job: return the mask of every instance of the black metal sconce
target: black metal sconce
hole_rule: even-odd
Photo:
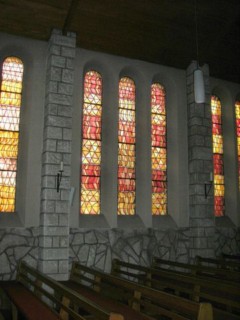
[[[56,187],[58,193],[59,191],[61,182],[63,171],[63,163],[61,160],[60,166],[60,170],[58,172],[56,176]]]
[[[210,177],[209,181],[206,181],[204,185],[205,195],[205,199],[207,198],[212,188],[213,184],[213,175],[211,171],[210,173]]]

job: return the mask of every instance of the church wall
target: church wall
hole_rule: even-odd
[[[189,150],[189,130],[194,133],[196,121],[202,121],[203,117],[199,113],[197,106],[191,105],[191,115],[195,115],[190,126],[188,105],[192,98],[192,71],[180,70],[148,63],[75,48],[74,35],[62,36],[60,32],[55,32],[48,43],[7,35],[0,34],[0,59],[4,58],[5,53],[14,52],[11,48],[15,48],[18,55],[30,58],[31,63],[26,70],[28,77],[27,85],[23,97],[23,106],[33,109],[26,117],[23,146],[25,151],[21,157],[25,174],[21,176],[20,182],[22,186],[19,211],[12,217],[0,214],[0,281],[15,278],[17,262],[22,259],[57,279],[66,279],[73,259],[109,272],[112,258],[116,258],[149,266],[154,255],[167,259],[192,263],[194,255],[200,251],[204,256],[213,256],[224,252],[233,254],[240,253],[239,206],[239,194],[236,187],[232,189],[234,196],[229,203],[228,220],[217,223],[212,217],[210,225],[208,217],[212,211],[212,193],[208,199],[204,201],[202,177],[208,172],[194,172],[200,165],[204,156],[199,149]],[[137,220],[130,217],[117,217],[116,212],[116,171],[116,155],[109,157],[108,149],[117,151],[117,146],[112,137],[116,138],[117,118],[117,96],[118,80],[121,75],[128,75],[133,77],[138,88],[137,107],[141,109],[141,117],[148,119],[148,112],[150,93],[148,89],[153,80],[162,82],[169,94],[167,100],[168,124],[168,159],[169,217],[151,218],[150,190],[146,182],[150,176],[149,155],[149,137],[142,140],[142,150],[138,154],[142,163],[139,169],[144,178],[137,206]],[[108,124],[103,130],[104,138],[103,146],[104,150],[103,182],[107,188],[102,190],[103,216],[99,219],[95,217],[79,217],[79,155],[81,136],[80,132],[83,78],[83,73],[93,67],[102,72],[105,87],[103,95],[104,107],[108,108],[104,115]],[[205,74],[208,96],[217,83],[229,88],[233,103],[237,91],[240,91],[239,85],[218,81]],[[55,179],[61,159],[64,161],[64,173],[60,193],[56,192]],[[209,126],[209,114],[204,120],[205,126]],[[70,190],[74,191],[73,202],[70,202]],[[190,166],[189,153],[195,155]],[[207,146],[210,151],[209,131]],[[147,126],[138,119],[145,130]],[[230,126],[231,134],[234,126],[232,122]],[[234,172],[230,169],[230,176],[234,177]],[[207,105],[205,111],[205,116],[209,111]],[[195,180],[198,174],[201,179]],[[189,176],[189,166],[192,172]]]

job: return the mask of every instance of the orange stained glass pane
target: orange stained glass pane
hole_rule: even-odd
[[[85,74],[84,83],[84,98],[83,109],[82,132],[82,155],[81,178],[80,210],[80,214],[100,214],[100,194],[101,172],[101,130],[102,122],[101,124],[102,110],[102,79],[100,74],[95,71],[90,71]]]
[[[118,139],[118,215],[131,215],[135,214],[135,190],[136,186],[135,179],[135,85],[132,79],[126,77],[122,77],[119,82],[119,116]]]
[[[151,146],[152,144],[151,152],[152,174],[152,215],[167,215],[167,183],[166,179],[167,161],[167,154],[166,149],[167,145],[166,136],[166,118],[165,97],[166,95],[164,87],[158,83],[154,83],[151,87]]]
[[[240,189],[240,101],[236,101],[235,107],[236,121],[236,130],[237,144],[237,148],[238,164],[238,171],[239,187],[239,191]]]
[[[213,151],[213,158],[214,180],[214,212],[215,216],[224,216],[225,204],[224,196],[225,198],[224,177],[223,151],[222,121],[221,116],[221,103],[218,97],[212,95],[211,100],[212,124]]]
[[[134,215],[135,213],[135,192],[118,192],[118,214],[121,215]]]
[[[1,76],[0,99],[0,212],[15,212],[15,207],[16,187],[17,167],[18,150],[19,142],[19,131],[20,111],[22,95],[23,63],[19,58],[13,57],[9,57],[4,60],[1,70],[2,72]]]

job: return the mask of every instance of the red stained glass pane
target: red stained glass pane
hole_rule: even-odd
[[[167,215],[167,174],[166,175],[167,166],[166,149],[167,145],[166,136],[166,121],[165,98],[165,92],[164,87],[157,83],[153,83],[151,87],[151,124],[152,156],[151,154],[152,162],[152,215]]]
[[[19,142],[19,129],[20,113],[22,93],[23,65],[22,61],[15,57],[9,57],[4,60],[2,67],[0,95],[0,212],[15,212],[15,207],[16,187],[17,167],[18,150]]]
[[[100,214],[100,196],[101,156],[101,120],[102,108],[101,104],[102,98],[102,80],[100,74],[94,71],[90,71],[86,73],[84,80],[84,100],[83,109],[82,132],[82,155],[81,178],[80,212],[82,214]]]
[[[119,81],[119,117],[118,140],[118,210],[118,215],[131,215],[135,214],[135,144],[135,84],[130,78],[124,77]]]
[[[222,131],[221,108],[221,103],[218,97],[212,96],[211,100],[212,122],[213,149],[213,153],[214,187],[214,212],[215,216],[224,216],[224,201],[225,203],[224,196],[225,192],[224,183],[224,174],[223,151],[223,140]]]

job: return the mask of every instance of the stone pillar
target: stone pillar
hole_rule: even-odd
[[[41,209],[40,222],[39,269],[43,272],[53,277],[58,280],[66,280],[68,277],[69,253],[69,204],[71,152],[72,128],[73,80],[74,82],[74,62],[76,47],[76,39],[75,34],[71,33],[63,36],[61,31],[57,30],[53,30],[48,46],[45,101],[44,134],[42,161]],[[63,174],[59,191],[57,193],[56,184],[56,176],[60,168],[61,160],[63,163]]]
[[[188,163],[189,169],[190,219],[189,224],[191,229],[190,256],[190,261],[197,255],[208,257],[214,256],[214,234],[215,230],[214,223],[213,200],[213,185],[207,197],[205,197],[205,182],[210,180],[210,173],[213,172],[212,149],[211,109],[210,108],[209,75],[208,65],[204,65],[202,69],[204,74],[205,89],[206,97],[206,102],[201,104],[195,103],[194,96],[193,74],[197,67],[197,64],[194,60],[187,69],[187,92],[188,114],[188,140],[189,156]]]

